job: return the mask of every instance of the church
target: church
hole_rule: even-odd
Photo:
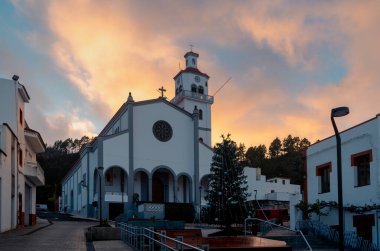
[[[168,216],[182,211],[182,218],[190,216],[199,220],[201,207],[206,205],[206,198],[208,187],[208,177],[213,154],[211,143],[211,107],[214,101],[213,96],[208,95],[209,76],[198,69],[198,54],[192,51],[184,54],[186,68],[174,75],[175,97],[169,101],[163,95],[165,89],[161,88],[161,97],[152,100],[134,101],[131,92],[126,101],[94,140],[80,151],[80,157],[62,181],[62,194],[60,205],[62,211],[87,217],[93,217],[112,220],[120,214],[125,214],[129,217],[166,218],[164,213],[170,206],[175,213],[167,213]],[[248,178],[248,191],[251,195],[249,200],[276,200],[289,201],[293,195],[300,199],[300,186],[291,184],[288,180],[281,179],[281,183],[266,181],[266,177],[260,174],[260,168],[245,167],[244,171]]]
[[[175,97],[169,101],[163,96],[164,88],[160,98],[149,100],[135,101],[130,93],[126,101],[108,123],[93,142],[82,149],[80,153],[80,159],[74,165],[62,181],[62,193],[61,210],[87,217],[98,217],[100,213],[103,219],[113,219],[121,213],[127,213],[132,216],[134,202],[152,202],[156,209],[160,203],[186,203],[199,208],[206,195],[210,165],[213,153],[211,146],[211,107],[213,103],[213,97],[208,95],[208,84],[209,76],[198,69],[198,54],[190,50],[184,56],[187,67],[174,76],[175,92]]]

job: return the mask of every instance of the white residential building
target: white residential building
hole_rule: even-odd
[[[39,133],[29,128],[24,118],[25,112],[25,103],[29,102],[30,98],[25,87],[19,82],[17,76],[13,76],[13,80],[4,79],[0,79],[0,232],[6,231],[14,228],[18,226],[32,225],[36,223],[36,211],[35,207],[36,195],[36,187],[45,184],[44,172],[37,162],[36,158],[36,154],[45,150],[45,145]]]
[[[249,183],[249,194],[248,200],[264,200],[285,201],[289,202],[292,196],[297,196],[298,201],[302,199],[299,185],[290,184],[290,179],[286,178],[277,177],[267,180],[265,175],[261,175],[261,168],[255,168],[245,167],[244,172],[247,176],[247,180]]]
[[[345,231],[354,231],[360,236],[375,243],[379,241],[379,222],[377,217],[380,207],[380,192],[379,151],[380,115],[351,128],[341,132],[342,160],[343,199],[344,213],[344,225]],[[307,150],[307,197],[308,203],[313,203],[318,200],[328,202],[333,201],[337,202],[338,198],[337,191],[337,158],[336,139],[334,135],[310,146]],[[321,216],[319,219],[329,225],[338,225],[338,210],[334,206],[325,210],[329,214],[326,216]]]

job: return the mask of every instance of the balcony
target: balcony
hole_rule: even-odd
[[[43,186],[45,183],[45,178],[43,169],[40,166],[37,162],[33,161],[27,161],[24,170],[24,174],[28,179],[29,180],[37,186]]]
[[[28,144],[33,150],[36,153],[40,153],[45,151],[45,146],[43,141],[39,133],[29,128],[25,128],[24,132],[26,140]]]
[[[186,97],[197,101],[202,101],[206,103],[212,104],[214,101],[214,100],[213,96],[211,96],[194,92],[184,90],[180,92],[170,101],[173,103],[177,105],[180,101]]]

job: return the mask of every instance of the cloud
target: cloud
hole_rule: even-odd
[[[254,2],[238,1],[219,1],[217,9],[214,2],[130,1],[59,1],[47,2],[33,1],[21,2],[13,0],[17,9],[35,23],[38,28],[26,31],[27,37],[35,49],[39,45],[41,51],[46,51],[68,83],[79,94],[67,108],[46,112],[46,127],[57,133],[55,137],[74,137],[70,134],[99,132],[108,120],[126,99],[130,91],[136,101],[153,98],[159,95],[156,91],[163,84],[166,88],[170,99],[174,94],[172,77],[177,73],[179,61],[183,65],[183,55],[189,43],[195,44],[195,51],[200,53],[200,69],[210,75],[210,94],[214,94],[221,84],[231,76],[232,80],[217,94],[213,108],[213,142],[219,141],[220,134],[231,133],[234,139],[247,145],[268,144],[277,136],[282,138],[290,134],[315,140],[332,135],[329,118],[331,107],[349,105],[352,114],[339,121],[341,127],[346,128],[372,117],[377,113],[380,76],[378,70],[380,57],[377,43],[380,39],[379,30],[379,3],[375,1],[345,1],[311,2],[277,1]],[[72,125],[64,132],[55,129],[60,121]],[[51,90],[43,90],[44,96],[53,99],[49,94]],[[75,107],[75,112],[67,111]]]
[[[46,118],[46,121],[50,136],[54,135],[55,139],[65,139],[67,134],[72,138],[79,138],[85,135],[90,137],[95,136],[95,127],[93,123],[78,116],[75,112],[69,113],[61,113],[55,114]]]

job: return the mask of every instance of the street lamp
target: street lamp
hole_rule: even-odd
[[[99,167],[95,168],[97,171],[97,173],[99,177],[99,214],[100,212],[99,219],[99,224],[101,227],[102,223],[102,173],[104,169],[104,167]]]
[[[339,250],[342,251],[344,250],[344,236],[343,215],[343,206],[342,183],[342,174],[341,151],[341,138],[334,119],[336,117],[340,117],[345,116],[350,113],[349,112],[349,108],[347,107],[339,107],[331,110],[331,120],[334,130],[336,139],[337,149],[337,165],[338,187],[338,201],[339,229]]]

